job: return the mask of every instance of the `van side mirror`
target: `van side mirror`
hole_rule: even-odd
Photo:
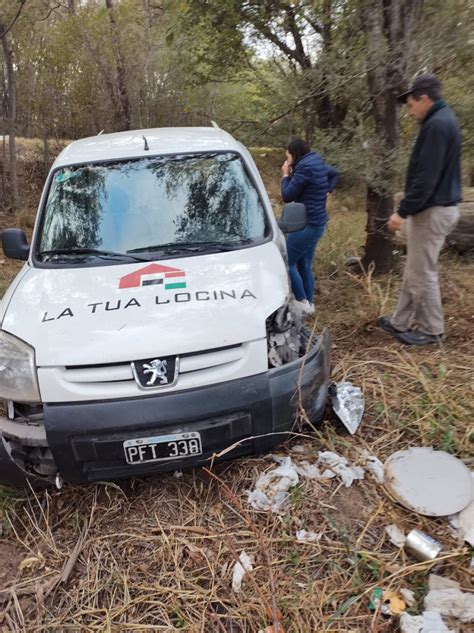
[[[5,256],[9,258],[25,261],[28,259],[30,247],[25,234],[23,230],[15,228],[10,228],[2,231],[2,246]]]
[[[292,202],[284,205],[281,217],[277,224],[284,233],[288,233],[303,230],[307,224],[307,213],[306,206],[302,203]]]

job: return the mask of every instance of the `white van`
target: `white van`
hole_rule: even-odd
[[[0,416],[0,481],[21,486],[25,481],[80,482],[128,477],[204,464],[232,445],[222,458],[266,451],[286,437],[302,407],[311,421],[319,421],[325,406],[329,378],[330,348],[328,332],[311,339],[292,311],[284,237],[276,221],[262,181],[249,152],[229,134],[216,127],[154,129],[99,135],[72,143],[57,158],[48,177],[39,206],[31,247],[20,229],[7,229],[1,234],[5,256],[26,261],[0,303],[0,398],[5,404]],[[282,224],[299,231],[303,226],[298,205],[285,207]]]

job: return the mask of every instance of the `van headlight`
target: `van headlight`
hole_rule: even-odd
[[[33,348],[19,339],[1,330],[0,331],[0,398],[22,402],[40,402],[41,400],[38,386],[35,362],[35,353]]]

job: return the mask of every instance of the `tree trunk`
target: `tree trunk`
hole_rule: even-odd
[[[8,90],[6,103],[9,140],[9,162],[10,184],[10,206],[13,211],[16,211],[18,203],[18,189],[17,170],[16,147],[16,131],[15,127],[16,119],[16,99],[15,82],[13,58],[13,52],[8,33],[6,33],[4,24],[0,23],[0,39],[1,37],[7,72],[7,82]]]
[[[377,163],[373,182],[368,184],[367,205],[367,237],[364,256],[362,260],[365,269],[373,265],[375,273],[383,273],[389,271],[392,264],[393,236],[386,227],[386,223],[394,208],[394,156],[399,140],[399,124],[397,96],[401,91],[409,53],[408,42],[417,22],[420,18],[420,9],[424,0],[386,0],[382,3],[378,0],[369,0],[365,3],[362,14],[367,43],[367,77],[371,109],[377,137],[377,146],[374,152]]]
[[[126,76],[125,63],[120,45],[119,34],[119,30],[116,22],[114,13],[113,0],[105,0],[110,22],[112,39],[112,43],[116,64],[117,73],[116,74],[116,86],[118,97],[118,101],[120,105],[119,121],[117,121],[121,129],[130,129],[132,126],[131,106],[126,83]]]
[[[369,186],[367,193],[367,201],[366,208],[368,216],[366,227],[366,237],[365,252],[361,262],[363,267],[366,271],[373,267],[374,271],[378,274],[389,272],[392,264],[393,246],[393,236],[388,230],[386,226],[387,219],[393,211],[393,197],[391,193],[383,193]]]

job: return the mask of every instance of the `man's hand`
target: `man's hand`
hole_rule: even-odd
[[[403,218],[396,212],[389,217],[387,224],[388,228],[388,229],[394,232],[398,230],[401,230],[402,227],[404,222],[404,218]]]
[[[283,164],[281,168],[282,172],[282,175],[285,177],[289,176],[291,172],[291,167],[287,159]]]

